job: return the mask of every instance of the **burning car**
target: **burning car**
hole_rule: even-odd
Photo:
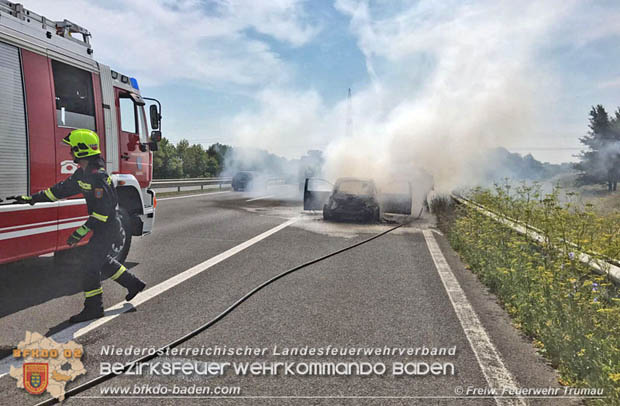
[[[305,180],[304,191],[304,210],[323,210],[323,216],[325,220],[374,221],[381,221],[385,213],[395,214],[410,215],[412,202],[411,193],[411,187],[408,182],[396,192],[381,193],[373,180],[354,178],[339,178],[334,185],[325,180],[316,178],[309,178]]]
[[[377,190],[372,180],[351,178],[341,178],[336,183],[331,194],[323,207],[323,216],[325,220],[353,220],[380,221],[381,217],[379,203],[377,196]]]

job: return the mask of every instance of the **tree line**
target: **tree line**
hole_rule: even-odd
[[[190,145],[188,141],[184,139],[180,141],[175,145],[163,137],[158,146],[158,151],[154,152],[153,157],[153,175],[155,179],[195,178],[200,177],[212,177],[219,176],[224,166],[226,155],[232,150],[231,146],[218,143],[211,145],[205,150],[201,144],[194,144]]]
[[[603,106],[600,104],[591,108],[589,115],[589,129],[588,134],[580,139],[581,143],[587,148],[579,154],[580,163],[575,164],[575,168],[580,172],[578,179],[578,184],[606,184],[609,191],[617,191],[617,184],[620,180],[620,106],[616,111],[613,116],[609,115]]]
[[[195,178],[202,177],[230,176],[239,171],[258,171],[266,175],[288,178],[297,173],[299,160],[289,160],[261,149],[242,147],[234,147],[219,143],[212,144],[206,149],[200,144],[190,144],[185,138],[175,144],[163,137],[158,145],[159,149],[153,153],[153,175],[155,179]]]

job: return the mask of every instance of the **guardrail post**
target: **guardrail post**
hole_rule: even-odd
[[[180,185],[177,187],[179,193],[180,191],[181,193],[181,186]]]

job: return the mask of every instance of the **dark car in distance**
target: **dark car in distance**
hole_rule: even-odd
[[[251,171],[239,171],[233,176],[232,181],[232,187],[234,191],[247,191],[256,187],[258,182],[261,178],[257,172]]]

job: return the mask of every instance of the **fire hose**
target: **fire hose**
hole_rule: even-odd
[[[405,223],[401,223],[387,230],[356,243],[320,257],[314,259],[287,270],[262,283],[251,290],[215,317],[209,321],[183,336],[165,345],[152,354],[148,354],[126,364],[120,369],[94,378],[89,381],[70,389],[65,392],[65,399],[72,397],[89,389],[107,381],[126,372],[136,364],[144,363],[156,358],[168,350],[176,347],[208,329],[223,319],[239,306],[255,294],[267,286],[292,273],[367,243],[383,236],[405,225]],[[38,406],[58,404],[58,398],[50,398],[35,405]]]

